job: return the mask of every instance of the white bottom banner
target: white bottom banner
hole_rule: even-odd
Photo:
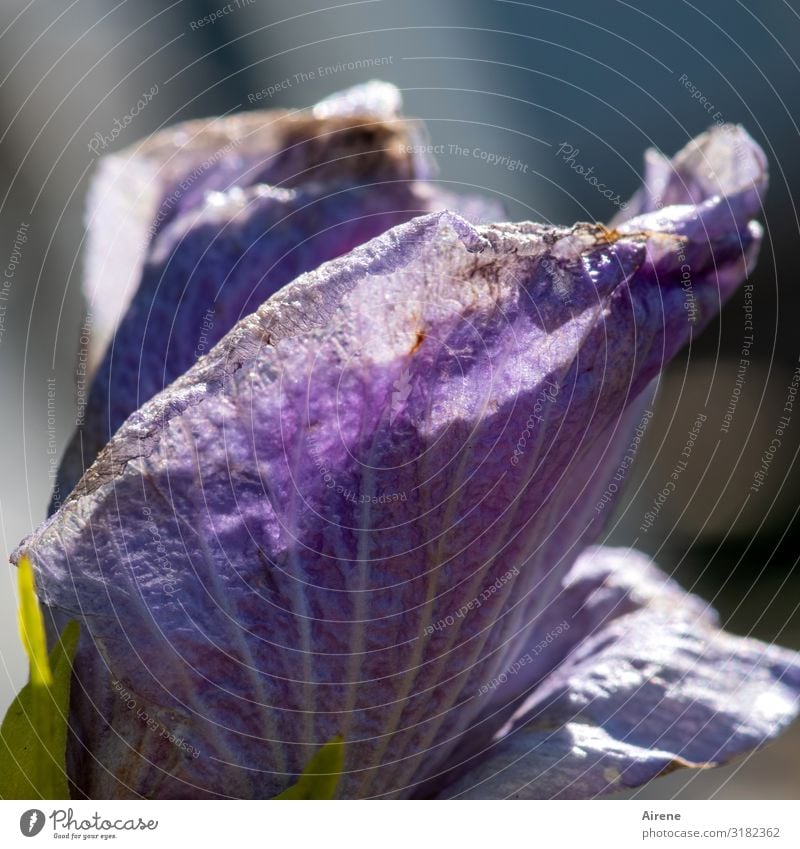
[[[290,846],[332,849],[406,849],[413,847],[503,847],[542,849],[561,847],[621,848],[638,845],[669,847],[685,846],[800,847],[800,801],[693,801],[644,803],[636,801],[449,802],[350,802],[188,801],[74,802],[52,803],[34,801],[0,801],[0,847],[34,846],[45,842],[113,842],[114,846],[168,847],[215,846],[224,841],[224,848]]]

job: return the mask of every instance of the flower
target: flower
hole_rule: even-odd
[[[642,415],[636,397],[744,278],[758,251],[766,165],[761,151],[743,129],[724,125],[696,139],[670,163],[651,153],[644,187],[612,229],[598,225],[474,224],[452,210],[418,215],[345,252],[330,247],[295,262],[311,269],[280,289],[269,284],[257,297],[272,294],[195,363],[163,343],[152,357],[135,296],[113,339],[125,369],[98,372],[101,403],[130,413],[58,511],[18,548],[35,563],[40,599],[55,617],[77,617],[90,637],[79,650],[71,707],[70,778],[87,797],[274,797],[288,786],[328,740],[345,741],[340,797],[589,797],[643,783],[676,767],[714,764],[751,749],[778,733],[798,711],[800,664],[795,653],[721,633],[704,602],[688,595],[638,552],[596,547],[606,514],[595,511]],[[142,271],[146,302],[182,346],[193,331],[180,306],[191,266],[201,277],[193,321],[255,238],[245,224],[210,258],[201,250],[163,292]],[[220,203],[215,193],[193,195],[187,221],[158,231],[146,262],[166,261],[158,239],[211,242],[230,219],[214,216],[244,189],[236,185]],[[223,308],[234,319],[252,303],[246,286]],[[686,320],[684,274],[690,270],[696,321]],[[303,233],[315,234],[326,222],[297,209]],[[258,278],[265,261],[254,256],[248,279]],[[143,406],[129,388],[147,386]],[[277,197],[257,182],[252,195]]]
[[[103,157],[89,196],[89,244],[85,290],[92,319],[93,361],[98,368],[79,426],[60,467],[50,512],[58,508],[110,437],[132,412],[186,371],[239,321],[287,282],[398,224],[422,213],[452,208],[471,219],[496,220],[504,215],[498,204],[482,198],[455,196],[425,181],[435,166],[425,154],[424,129],[416,122],[399,118],[400,96],[393,86],[373,81],[323,101],[310,110],[251,112],[229,118],[187,122],[167,129],[117,154]]]

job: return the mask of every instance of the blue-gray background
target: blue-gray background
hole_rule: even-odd
[[[174,120],[252,107],[247,96],[289,79],[277,94],[260,99],[258,107],[307,105],[335,90],[377,75],[402,88],[407,112],[426,119],[434,143],[480,149],[519,160],[528,167],[513,172],[470,157],[440,156],[441,179],[498,194],[512,217],[559,221],[608,220],[617,210],[555,153],[563,142],[580,151],[578,161],[625,198],[638,185],[643,150],[653,144],[670,154],[714,121],[742,122],[764,147],[771,162],[772,180],[766,215],[767,239],[755,276],[755,364],[749,373],[731,432],[720,442],[716,411],[704,431],[680,487],[654,528],[638,542],[684,583],[714,602],[730,629],[800,648],[800,580],[795,576],[800,488],[795,461],[800,439],[800,420],[793,421],[761,492],[747,499],[747,488],[771,437],[799,354],[798,223],[792,190],[800,184],[797,122],[800,118],[800,18],[797,2],[717,0],[625,3],[614,0],[550,0],[545,4],[483,0],[370,0],[339,5],[312,0],[232,0],[227,13],[208,26],[191,26],[226,3],[80,0],[3,0],[0,21],[0,267],[8,267],[20,223],[29,225],[0,326],[0,545],[6,553],[45,516],[53,441],[62,448],[75,420],[74,373],[83,304],[80,290],[83,199],[94,158],[87,144],[96,132],[107,134],[156,83],[160,92],[111,146],[119,148]],[[743,322],[739,297],[701,339],[669,370],[629,496],[611,540],[631,542],[644,510],[668,475],[698,409],[724,410],[733,389]],[[800,798],[800,731],[741,764],[697,775],[677,773],[638,792],[639,796]],[[8,568],[0,579],[0,711],[25,679],[25,670],[16,632],[13,572]],[[375,72],[343,69],[308,80],[309,71],[363,60],[380,60]],[[47,433],[47,379],[56,381],[55,433]]]

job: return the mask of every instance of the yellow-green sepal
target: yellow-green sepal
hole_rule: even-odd
[[[28,557],[21,557],[18,566],[19,608],[19,626],[21,638],[29,660],[29,681],[10,706],[0,728],[0,799],[70,799],[66,768],[67,724],[72,665],[79,637],[79,625],[74,620],[66,626],[58,642],[48,656],[43,616],[36,596],[33,570]]]
[[[338,786],[344,767],[344,741],[339,735],[329,741],[313,756],[295,784],[291,786],[274,798],[279,799],[304,799],[327,800],[335,799]]]

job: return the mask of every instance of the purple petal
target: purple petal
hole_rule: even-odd
[[[371,83],[333,96],[310,110],[258,112],[176,125],[125,151],[102,159],[89,199],[89,251],[86,286],[94,338],[91,357],[95,360],[103,353],[80,424],[63,459],[51,508],[56,510],[114,432],[132,412],[183,373],[231,329],[285,283],[402,222],[423,213],[450,208],[486,221],[503,216],[498,204],[478,198],[453,196],[422,181],[431,175],[433,164],[418,152],[425,137],[419,123],[399,118],[400,94],[391,84]],[[104,351],[114,327],[113,344]]]
[[[202,750],[196,760],[144,736],[121,707],[78,730],[89,753],[100,752],[109,772],[82,770],[80,741],[74,747],[75,778],[88,795],[105,797],[137,794],[273,796],[291,782],[318,746],[340,733],[348,745],[342,795],[409,795],[444,767],[485,711],[478,687],[503,673],[516,647],[541,639],[540,617],[553,607],[576,556],[602,531],[593,509],[628,442],[628,406],[693,331],[685,316],[678,245],[692,261],[695,297],[708,321],[758,248],[759,186],[730,184],[726,194],[631,221],[617,233],[587,224],[561,229],[531,224],[476,226],[451,213],[416,218],[289,284],[233,329],[213,351],[126,421],[62,508],[21,547],[33,556],[44,603],[82,618],[114,675],[150,718]]]
[[[715,627],[713,613],[697,598],[685,593],[638,551],[592,548],[578,560],[566,584],[589,581],[598,588],[586,598],[581,617],[594,623],[592,633],[574,653],[534,691],[489,744],[453,761],[465,775],[452,784],[446,774],[437,778],[446,798],[586,798],[637,786],[680,767],[703,767],[721,764],[774,738],[800,712],[800,656],[754,640],[729,636]]]
[[[644,184],[626,205],[625,209],[613,220],[612,225],[616,226],[636,216],[660,210],[665,207],[701,203],[716,196],[730,196],[736,191],[755,191],[761,196],[766,187],[767,160],[763,152],[741,126],[725,124],[713,127],[691,141],[671,160],[656,149],[649,149],[645,155]]]
[[[100,357],[136,291],[151,238],[164,224],[181,213],[204,204],[207,191],[225,192],[235,187],[245,188],[264,183],[289,187],[307,180],[309,167],[325,165],[324,151],[312,150],[315,144],[333,149],[336,141],[326,140],[325,131],[335,131],[337,120],[363,116],[373,121],[393,123],[400,120],[401,99],[398,90],[390,84],[375,82],[340,92],[308,110],[260,110],[180,123],[154,134],[121,151],[100,157],[88,196],[85,294],[93,320],[95,357]],[[418,155],[408,165],[416,177],[424,179],[431,175],[432,164]],[[405,121],[403,130],[416,142],[424,129],[413,121]],[[358,150],[356,133],[339,138],[340,145]]]

